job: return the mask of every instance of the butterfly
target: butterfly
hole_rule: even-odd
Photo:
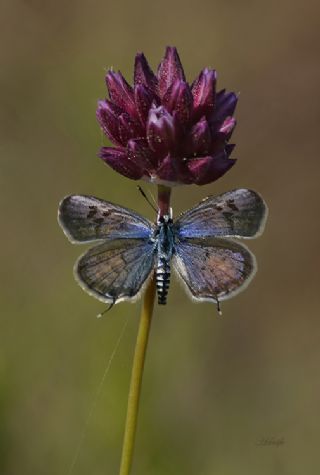
[[[76,279],[85,291],[102,301],[113,304],[126,300],[133,301],[139,296],[144,285],[154,271],[159,304],[166,304],[170,280],[171,264],[184,283],[192,298],[198,301],[210,301],[216,303],[219,310],[219,302],[234,296],[248,285],[256,271],[256,261],[254,255],[243,245],[233,240],[233,238],[254,238],[262,233],[267,215],[267,207],[260,194],[248,189],[236,189],[217,196],[209,196],[194,207],[184,212],[173,222],[171,209],[169,215],[158,216],[156,225],[132,210],[92,196],[78,195],[71,195],[64,198],[59,205],[58,220],[64,232],[72,243],[80,244],[98,242],[77,260],[74,270]]]

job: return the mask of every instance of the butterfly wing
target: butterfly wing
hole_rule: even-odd
[[[198,300],[209,300],[217,302],[231,297],[245,288],[255,274],[256,268],[255,257],[246,247],[235,242],[231,239],[222,239],[221,237],[253,238],[262,233],[267,214],[266,204],[258,193],[247,189],[236,189],[215,197],[211,195],[193,208],[182,214],[175,223],[174,228],[176,242],[174,262],[176,269],[194,298]]]
[[[72,243],[82,243],[100,240],[131,239],[135,238],[142,239],[148,239],[151,235],[154,227],[152,223],[135,212],[131,210],[97,198],[91,196],[79,195],[71,195],[63,199],[59,205],[58,220],[64,232]]]
[[[253,277],[256,270],[255,256],[244,246],[237,243],[230,239],[212,238],[208,238],[204,240],[196,239],[181,241],[176,244],[175,253],[173,260],[175,269],[183,280],[194,299],[201,301],[211,301],[216,302],[230,298],[245,288]]]
[[[125,300],[134,300],[138,295],[144,283],[152,271],[154,265],[156,248],[154,243],[148,240],[138,239],[124,239],[113,241],[108,241],[93,247],[83,254],[77,262],[74,269],[75,276],[81,287],[91,295],[105,302],[109,302],[116,303]]]
[[[174,231],[177,236],[182,239],[215,237],[219,236],[245,238],[252,238],[257,236],[262,233],[267,214],[267,207],[264,201],[260,195],[252,190],[244,189],[237,189],[218,196],[210,196],[194,207],[181,214],[174,226]]]
[[[154,230],[154,225],[146,219],[131,210],[91,196],[77,195],[71,195],[63,199],[59,207],[58,220],[64,232],[72,243],[81,243],[100,241],[104,242],[90,249],[80,257],[75,266],[74,271],[76,279],[84,290],[93,296],[105,302],[116,303],[123,300],[133,300],[138,294],[153,269],[156,249],[152,238]]]

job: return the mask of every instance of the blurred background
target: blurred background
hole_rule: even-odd
[[[72,267],[82,248],[70,245],[58,226],[56,216],[59,199],[69,193],[87,193],[128,206],[153,219],[153,212],[136,190],[136,183],[114,173],[95,156],[104,140],[95,119],[96,100],[105,96],[104,76],[107,67],[119,69],[131,82],[135,52],[143,51],[154,69],[161,60],[166,45],[177,45],[189,82],[206,66],[218,69],[218,87],[241,93],[237,111],[238,126],[234,135],[236,166],[218,182],[204,187],[182,187],[174,189],[172,202],[176,214],[209,195],[237,187],[251,187],[262,193],[271,211],[264,236],[248,244],[258,259],[259,273],[246,291],[223,305],[223,317],[218,317],[213,304],[193,304],[176,281],[172,283],[167,308],[156,308],[145,371],[133,475],[226,475],[315,474],[320,470],[319,449],[320,425],[319,402],[320,329],[319,280],[319,163],[318,149],[320,68],[319,59],[319,3],[315,1],[196,1],[165,0],[161,2],[81,0],[75,1],[3,0],[0,7],[1,28],[0,147],[1,230],[0,411],[0,473],[4,475],[67,474],[85,426],[85,436],[71,475],[118,474],[131,365],[141,303],[117,305],[104,319],[94,318],[105,306],[85,294],[73,280]],[[128,324],[88,423],[88,415],[106,365],[127,319]]]

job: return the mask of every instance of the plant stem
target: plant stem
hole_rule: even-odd
[[[119,475],[129,475],[132,465],[135,437],[136,433],[139,404],[145,358],[153,311],[156,290],[155,277],[154,274],[148,284],[145,294],[142,309],[134,356],[128,400],[127,413]],[[158,206],[160,216],[169,215],[170,203],[171,188],[159,184],[158,189]]]
[[[160,216],[167,215],[169,214],[170,204],[171,188],[168,187],[163,185],[158,185],[158,204],[160,215]]]
[[[132,463],[138,413],[144,364],[152,316],[155,297],[155,282],[154,275],[148,284],[145,294],[141,314],[139,328],[137,337],[134,357],[131,378],[128,400],[127,413],[120,469],[119,475],[129,475],[131,469]]]

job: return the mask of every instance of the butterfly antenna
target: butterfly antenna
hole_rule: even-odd
[[[153,202],[155,207],[157,208],[157,203],[154,196],[150,190],[148,190],[149,192],[149,194]]]
[[[220,304],[220,300],[219,302],[218,298],[216,298],[217,306],[217,311],[220,316],[222,316],[222,312]]]
[[[137,187],[142,196],[145,198],[148,203],[153,209],[157,214],[158,210],[155,207],[151,202],[144,191],[141,187],[141,186],[138,185]],[[152,196],[153,200],[155,199]]]
[[[114,298],[111,304],[102,312],[97,315],[97,318],[100,318],[105,314],[110,311],[115,304],[116,300],[115,298]]]

